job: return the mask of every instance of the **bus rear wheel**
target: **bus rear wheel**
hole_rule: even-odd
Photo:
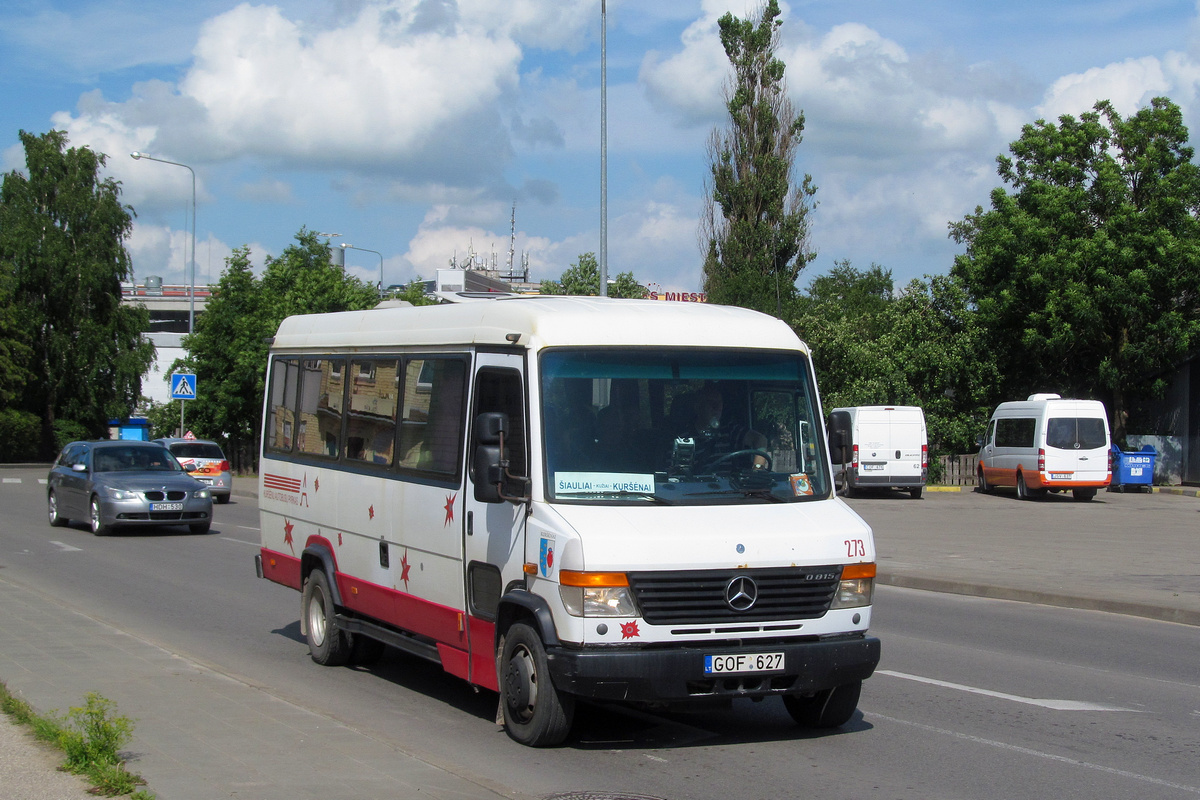
[[[536,631],[526,623],[517,622],[507,631],[501,645],[499,668],[500,700],[506,733],[515,741],[531,747],[546,747],[561,744],[569,734],[574,714],[574,697],[558,693],[552,681],[545,649]]]
[[[302,612],[306,625],[307,639],[312,660],[324,666],[340,666],[348,663],[351,653],[351,645],[345,632],[338,627],[335,610],[327,578],[321,568],[311,571],[305,582],[302,597]]]

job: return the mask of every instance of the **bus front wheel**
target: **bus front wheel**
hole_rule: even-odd
[[[506,733],[517,742],[532,747],[554,746],[562,743],[569,733],[574,713],[574,698],[568,695],[561,695],[553,685],[545,649],[536,631],[526,623],[517,622],[508,630],[502,641],[499,666],[500,700]]]
[[[796,723],[804,727],[825,729],[839,727],[849,722],[855,712],[861,693],[862,681],[855,682],[817,692],[811,696],[793,695],[784,695],[783,700],[786,709]]]

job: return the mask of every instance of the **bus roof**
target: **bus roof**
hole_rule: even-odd
[[[699,346],[807,350],[789,326],[774,317],[742,308],[694,303],[573,296],[507,295],[481,300],[432,306],[379,308],[362,311],[292,316],[282,321],[271,348],[275,351],[351,350],[406,346],[476,345],[521,346],[532,349],[555,346],[605,345],[616,346]]]

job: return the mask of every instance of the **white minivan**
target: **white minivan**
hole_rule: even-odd
[[[1000,486],[1015,487],[1019,498],[1030,499],[1044,496],[1048,492],[1071,491],[1077,501],[1089,501],[1095,496],[1097,489],[1108,486],[1111,481],[1109,454],[1111,442],[1105,406],[1099,401],[1061,398],[1058,394],[1043,393],[1029,396],[1027,400],[1001,403],[992,414],[979,454],[978,475],[980,490],[986,493]]]
[[[845,496],[851,496],[859,488],[885,489],[895,488],[909,491],[914,500],[920,498],[927,479],[928,465],[927,430],[922,408],[913,406],[863,406],[836,408],[830,413],[829,431],[842,431],[846,446],[844,458],[834,457],[833,471],[838,487]]]

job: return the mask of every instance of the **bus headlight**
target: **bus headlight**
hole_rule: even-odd
[[[584,617],[626,617],[637,616],[637,608],[625,575],[620,573],[590,573],[563,570],[560,574],[560,597],[569,615]]]
[[[870,605],[872,601],[874,579],[876,574],[876,564],[853,564],[844,566],[842,576],[830,606],[830,610],[861,607]]]

